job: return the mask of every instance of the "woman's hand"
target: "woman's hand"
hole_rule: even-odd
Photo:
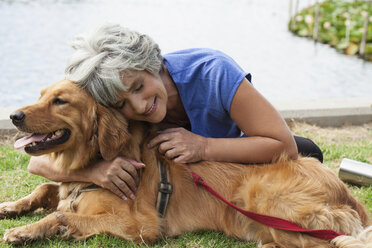
[[[181,163],[187,163],[200,161],[205,159],[205,151],[208,143],[207,138],[200,136],[189,131],[183,128],[170,128],[158,132],[159,134],[153,139],[148,143],[148,148],[153,148],[157,146],[160,153],[164,155],[168,158],[176,162]]]
[[[92,182],[100,186],[109,190],[124,200],[126,200],[129,198],[134,199],[135,197],[134,193],[137,189],[137,187],[139,180],[137,170],[146,166],[144,164],[127,158],[122,157],[118,157],[111,161],[100,161],[91,166],[90,169],[91,170],[90,177]]]
[[[99,161],[87,167],[69,172],[61,170],[55,167],[48,156],[40,156],[38,157],[31,157],[28,167],[28,171],[33,174],[45,177],[47,179],[59,182],[84,182],[93,183],[101,187],[109,190],[121,198],[125,200],[129,198],[133,199],[135,198],[134,193],[136,191],[139,180],[137,170],[146,166],[142,163],[133,160],[121,157],[118,157],[111,161]]]

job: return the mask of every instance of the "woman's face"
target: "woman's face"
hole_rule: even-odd
[[[129,74],[124,72],[122,83],[129,88],[127,91],[123,92],[116,106],[119,111],[128,119],[139,120],[155,123],[161,122],[165,117],[167,109],[167,92],[160,76],[158,75],[155,76],[147,71],[133,71]]]

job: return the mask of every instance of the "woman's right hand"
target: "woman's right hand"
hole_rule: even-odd
[[[90,177],[92,182],[101,187],[109,190],[124,200],[126,200],[129,198],[134,199],[135,197],[134,193],[136,192],[139,181],[137,170],[146,166],[144,164],[127,158],[122,157],[118,157],[111,161],[100,161],[96,163],[89,167],[90,173]]]
[[[109,190],[121,198],[125,200],[129,198],[134,199],[134,195],[139,181],[137,170],[146,166],[142,163],[122,157],[118,157],[111,161],[99,161],[85,168],[72,171],[66,171],[56,168],[48,156],[39,156],[37,157],[31,157],[28,167],[28,171],[33,174],[41,176],[53,181],[60,182],[84,182],[93,183],[101,187]]]

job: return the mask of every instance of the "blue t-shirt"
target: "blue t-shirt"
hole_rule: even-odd
[[[205,49],[197,48],[178,51],[164,55],[164,62],[170,75],[175,83],[187,115],[190,121],[192,132],[206,137],[225,138],[239,137],[242,133],[230,116],[230,106],[237,89],[245,76],[250,80],[250,74],[245,73],[237,63],[231,58],[222,52],[210,49]]]

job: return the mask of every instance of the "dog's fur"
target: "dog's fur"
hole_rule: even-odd
[[[174,163],[157,153],[156,149],[147,149],[146,144],[156,131],[154,127],[147,123],[133,121],[127,122],[120,113],[97,104],[90,95],[70,81],[65,80],[54,84],[43,90],[39,101],[35,104],[20,109],[27,116],[18,128],[23,131],[33,133],[46,133],[61,129],[67,129],[71,132],[69,140],[62,144],[31,155],[39,155],[47,153],[59,169],[69,171],[87,166],[97,159],[99,152],[105,160],[111,160],[119,155],[143,162],[146,166],[142,173],[135,200],[123,200],[107,190],[102,189],[80,193],[70,207],[71,199],[76,191],[88,185],[83,183],[44,184],[40,186],[30,195],[15,202],[8,202],[0,204],[0,218],[18,216],[39,208],[53,209],[58,211],[33,224],[11,229],[4,236],[4,240],[10,243],[19,243],[59,235],[83,240],[93,235],[105,233],[125,239],[149,244],[164,236],[171,237],[186,232],[201,230],[216,230],[240,239],[260,241],[264,247],[276,246],[283,247],[348,247],[349,243],[361,245],[356,247],[372,247],[372,227],[362,230],[370,225],[370,220],[364,206],[352,196],[345,185],[338,179],[336,175],[315,159],[309,158],[300,158],[294,161],[282,160],[275,164],[259,165],[249,165],[215,162],[201,162],[188,165],[219,193],[242,208],[254,212],[286,219],[308,229],[329,229],[349,235],[337,238],[330,243],[304,234],[273,229],[251,220],[218,200],[201,188],[195,188],[191,175],[183,165]],[[159,182],[158,161],[163,162],[170,174],[170,178],[174,189],[170,199],[167,212],[164,218],[160,218],[155,207]],[[67,102],[63,104],[55,104],[57,98]],[[350,236],[356,237],[361,233],[360,241]]]

